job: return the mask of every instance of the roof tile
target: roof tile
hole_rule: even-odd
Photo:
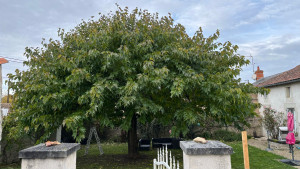
[[[279,84],[283,82],[286,82],[298,79],[300,79],[300,65],[299,65],[294,68],[290,70],[286,71],[282,73],[280,73],[268,79],[264,80],[265,78],[262,79],[262,81],[255,84],[253,84],[259,87],[265,87],[267,86]],[[269,77],[265,77],[267,78]]]
[[[2,64],[9,63],[7,62],[9,61],[4,58],[0,58],[0,64]]]

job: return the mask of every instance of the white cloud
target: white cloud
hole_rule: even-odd
[[[240,53],[246,55],[250,53],[259,61],[267,61],[271,60],[273,61],[278,60],[285,59],[289,57],[294,57],[293,53],[296,51],[300,52],[298,45],[300,45],[300,38],[296,36],[286,35],[283,35],[279,36],[273,36],[264,38],[257,41],[254,41],[243,44],[239,44],[240,49],[239,50]]]
[[[284,34],[286,35],[267,37],[257,41],[253,41],[248,43],[242,44],[239,45],[240,49],[239,48],[239,53],[249,56],[250,52],[253,57],[255,65],[255,71],[257,66],[261,66],[260,67],[264,72],[265,76],[269,76],[291,69],[298,65],[300,62],[300,57],[298,56],[300,52],[300,38],[294,35],[288,34]],[[251,65],[246,66],[241,74],[241,78],[250,80],[252,73],[252,62]]]
[[[299,10],[298,10],[300,3],[300,1],[288,1],[288,3],[284,0],[279,0],[273,1],[263,1],[255,4],[255,8],[257,8],[257,10],[251,10],[256,11],[253,16],[246,18],[245,18],[235,25],[235,27],[238,27],[244,25],[261,23],[262,22],[272,22],[272,19],[275,19],[277,23],[287,23],[293,19],[297,19],[299,15]]]
[[[189,35],[193,35],[198,28],[202,27],[206,36],[214,33],[216,29],[220,29],[221,33],[220,41],[230,41],[240,46],[240,53],[246,55],[252,54],[257,66],[258,64],[269,73],[291,68],[300,62],[300,57],[298,57],[300,41],[300,9],[299,11],[300,1],[270,0],[259,0],[255,1],[249,0],[213,0],[209,1],[201,0],[134,0],[128,1],[118,0],[114,1],[96,0],[85,1],[81,0],[66,1],[60,0],[43,1],[37,0],[24,1],[14,0],[0,0],[0,55],[22,59],[27,59],[23,57],[24,47],[29,46],[38,47],[43,37],[47,39],[51,37],[57,40],[57,31],[59,27],[68,30],[80,23],[82,19],[86,20],[93,16],[97,16],[99,12],[106,14],[117,9],[115,1],[122,7],[128,6],[130,11],[136,7],[149,10],[151,12],[157,12],[161,15],[166,15],[170,12],[177,23],[184,25]],[[15,68],[20,68],[22,64],[10,64],[5,65],[4,74],[13,72]],[[252,66],[245,67],[245,72],[252,72]],[[249,78],[246,75],[244,79]]]

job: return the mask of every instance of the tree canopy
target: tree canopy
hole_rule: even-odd
[[[118,126],[125,130],[131,130],[134,117],[140,124],[157,119],[163,123],[173,125],[172,134],[177,135],[181,132],[186,133],[190,124],[194,124],[201,120],[211,117],[217,122],[242,128],[247,123],[246,119],[255,115],[254,109],[258,106],[253,103],[250,94],[260,92],[264,89],[255,88],[252,84],[243,84],[238,77],[243,66],[250,62],[237,53],[238,47],[229,42],[222,43],[218,42],[219,31],[208,37],[204,37],[201,28],[191,37],[187,34],[183,25],[174,23],[171,15],[161,17],[157,14],[152,14],[145,10],[135,9],[131,12],[126,8],[119,8],[116,12],[105,15],[100,14],[99,20],[92,18],[81,23],[73,29],[67,32],[60,28],[58,33],[60,40],[42,41],[43,48],[26,48],[25,54],[29,60],[25,63],[30,69],[21,72],[17,70],[15,74],[9,74],[10,82],[9,86],[13,89],[16,100],[13,104],[13,113],[10,114],[9,119],[16,122],[16,126],[11,128],[11,134],[15,136],[23,132],[29,133],[42,129],[44,133],[40,140],[46,140],[51,132],[56,130],[62,124],[73,131],[73,136],[78,140],[82,139],[86,131],[83,125],[84,121],[96,121],[102,126]]]

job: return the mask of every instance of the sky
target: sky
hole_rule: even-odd
[[[243,82],[252,82],[253,66],[255,71],[258,65],[264,71],[264,75],[268,76],[291,69],[300,64],[300,1],[272,0],[186,0],[117,0],[113,1],[105,0],[29,0],[0,0],[0,57],[6,58],[10,62],[2,66],[3,84],[3,94],[7,94],[7,85],[5,82],[8,73],[14,73],[16,69],[23,70],[27,69],[21,62],[28,59],[23,55],[26,47],[41,47],[42,38],[49,39],[58,39],[57,32],[58,28],[69,30],[73,28],[84,20],[86,21],[92,16],[98,17],[99,13],[106,14],[117,9],[116,3],[123,8],[128,5],[130,11],[136,8],[146,9],[153,13],[157,12],[162,16],[171,14],[176,23],[180,23],[185,27],[188,34],[192,37],[197,29],[201,26],[206,37],[212,34],[219,28],[221,36],[218,41],[222,42],[229,41],[239,46],[238,53],[245,56],[252,61],[248,66],[243,67],[240,77]]]

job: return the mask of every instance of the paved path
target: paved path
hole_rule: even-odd
[[[289,150],[288,145],[284,144],[277,144],[271,143],[271,148],[274,150],[270,152],[284,157],[288,159],[291,159],[291,153],[289,153]],[[262,138],[254,139],[249,139],[248,142],[249,145],[256,147],[262,150],[265,150],[267,147],[267,139],[263,137]],[[296,148],[294,148],[295,156],[294,154],[295,160],[300,160],[300,150]],[[300,169],[300,166],[295,167]]]

